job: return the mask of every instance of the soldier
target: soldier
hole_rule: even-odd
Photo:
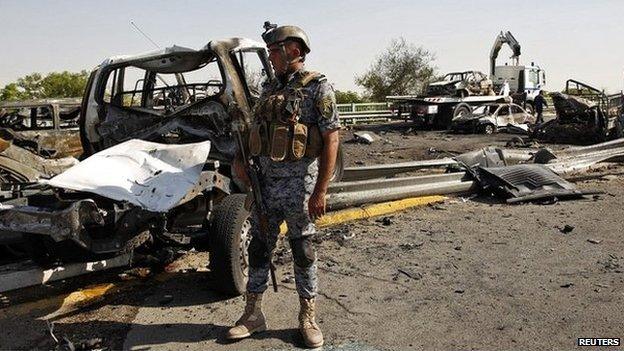
[[[316,231],[313,220],[325,214],[325,196],[336,161],[339,142],[339,123],[333,89],[322,74],[304,70],[304,61],[310,49],[309,38],[299,27],[271,25],[267,22],[262,36],[268,48],[270,60],[278,80],[265,84],[263,93],[254,108],[254,118],[249,135],[249,152],[259,165],[260,171],[259,181],[268,219],[269,240],[262,240],[257,212],[251,209],[252,238],[248,251],[250,263],[245,312],[227,334],[227,339],[239,339],[247,337],[256,332],[266,330],[265,317],[261,309],[262,294],[267,289],[270,264],[269,252],[275,247],[281,221],[286,221],[293,256],[296,288],[300,299],[299,328],[307,347],[320,347],[323,343],[323,336],[315,320],[315,300],[317,293],[317,277],[316,254],[311,238]],[[248,182],[241,157],[236,157],[233,166],[238,177]]]

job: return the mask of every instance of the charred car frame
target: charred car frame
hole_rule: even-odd
[[[244,291],[247,260],[245,254],[249,239],[249,214],[245,207],[245,187],[231,174],[229,165],[236,151],[235,128],[243,131],[250,121],[251,109],[259,94],[259,85],[262,80],[274,78],[264,45],[247,39],[235,38],[211,42],[199,51],[176,46],[140,55],[108,58],[91,73],[83,99],[80,120],[80,134],[85,157],[132,139],[138,139],[161,144],[186,144],[210,141],[210,151],[197,180],[175,207],[162,212],[154,211],[127,201],[120,201],[90,192],[46,186],[38,194],[5,202],[0,209],[0,229],[4,235],[21,233],[29,243],[33,258],[43,264],[118,255],[144,245],[157,245],[161,243],[191,244],[199,248],[207,247],[211,252],[210,267],[219,284],[216,288],[226,293],[237,294]]]

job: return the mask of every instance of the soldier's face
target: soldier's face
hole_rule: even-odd
[[[269,55],[269,59],[277,75],[285,73],[287,66],[287,62],[282,52],[282,48],[276,44],[268,46]]]
[[[269,59],[277,75],[281,75],[287,73],[292,60],[300,56],[300,50],[296,43],[291,42],[287,42],[283,44],[283,52],[281,47],[279,44],[275,44],[268,46],[269,55]]]

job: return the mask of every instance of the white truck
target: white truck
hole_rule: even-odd
[[[501,31],[495,40],[490,53],[490,78],[493,83],[495,90],[501,88],[506,82],[509,86],[510,94],[516,102],[524,102],[526,110],[530,113],[534,113],[534,99],[546,84],[545,71],[533,62],[528,66],[520,65],[521,45],[509,31],[503,32]],[[507,44],[511,49],[513,53],[511,57],[511,65],[506,64],[497,66],[496,60],[501,49],[504,44]]]

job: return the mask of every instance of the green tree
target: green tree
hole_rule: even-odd
[[[23,96],[27,99],[44,98],[42,87],[42,83],[43,77],[40,73],[33,73],[17,79],[17,85],[22,93]]]
[[[16,101],[25,99],[23,92],[20,91],[16,83],[9,83],[11,84],[7,84],[4,88],[0,89],[0,101]]]
[[[407,42],[403,37],[397,39],[393,39],[391,43],[375,60],[367,72],[360,76],[356,76],[355,82],[365,90],[365,96],[373,101],[385,101],[385,97],[389,95],[398,95],[419,94],[423,92],[429,82],[431,82],[436,76],[436,67],[432,64],[435,58],[434,54],[423,48]]]
[[[39,73],[33,73],[17,79],[15,83],[7,84],[4,88],[0,89],[0,100],[7,101],[14,100],[49,98],[81,97],[83,93],[88,79],[88,72],[84,70],[76,73],[66,71],[60,72],[52,72],[44,76]]]
[[[353,103],[360,103],[364,102],[364,100],[362,96],[356,92],[352,91],[341,91],[337,90],[336,92],[335,90],[336,101],[338,104]]]
[[[66,72],[68,71],[60,72],[53,72],[49,74],[42,80],[41,85],[44,97],[49,98],[72,97],[79,97],[83,95],[85,89],[89,74],[86,70],[76,73]]]

